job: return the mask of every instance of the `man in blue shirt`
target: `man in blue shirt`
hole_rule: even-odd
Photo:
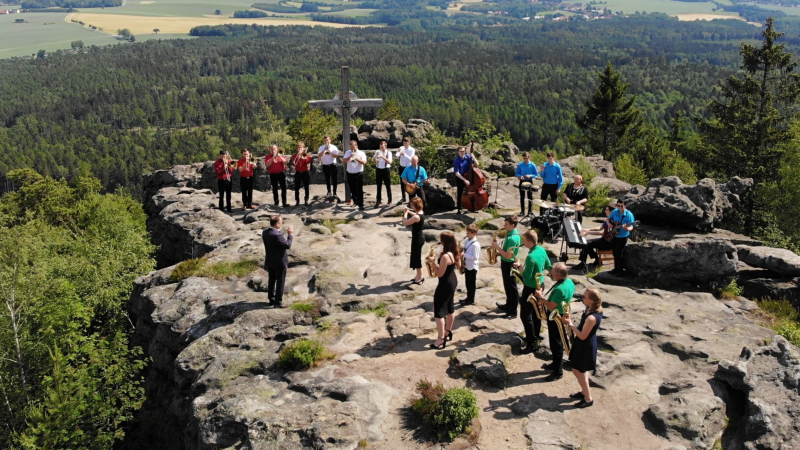
[[[409,200],[418,195],[422,200],[424,205],[426,200],[425,193],[423,186],[429,183],[427,173],[425,169],[419,165],[419,159],[416,155],[411,158],[411,165],[405,168],[401,176],[401,181],[406,192],[412,189],[414,189],[412,193],[409,194]]]
[[[461,198],[465,188],[466,187],[470,186],[470,181],[466,178],[471,166],[473,163],[473,156],[466,151],[466,147],[462,146],[458,148],[458,155],[455,159],[453,165],[454,169],[454,173],[457,179],[457,194],[456,198],[457,208],[457,213],[462,214],[462,207]]]
[[[525,215],[525,192],[527,192],[528,204],[528,215],[532,215],[531,207],[533,192],[533,179],[539,176],[539,174],[535,164],[530,161],[530,157],[528,152],[522,152],[523,162],[519,163],[515,171],[515,175],[519,180],[519,186],[518,186],[520,197],[521,212],[520,215]],[[531,183],[527,189],[523,190],[523,183]]]
[[[608,217],[607,221],[611,227],[620,226],[618,232],[614,232],[612,227],[613,243],[614,269],[609,273],[622,276],[624,272],[625,265],[623,252],[628,240],[630,233],[634,228],[634,217],[632,213],[626,209],[626,205],[624,199],[617,199],[616,205],[617,207]]]
[[[542,167],[542,174],[543,184],[541,194],[541,199],[546,201],[549,196],[551,202],[557,202],[557,195],[563,184],[563,178],[561,166],[554,160],[554,152],[548,150],[547,155],[547,160]]]

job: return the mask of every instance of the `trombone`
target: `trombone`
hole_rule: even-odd
[[[549,314],[549,320],[554,320],[559,332],[559,336],[563,345],[565,354],[569,356],[574,338],[574,334],[571,328],[567,328],[566,325],[561,322],[561,316],[558,312],[557,307]],[[570,303],[562,302],[561,304],[562,308],[565,312],[565,315],[570,314],[571,308]]]

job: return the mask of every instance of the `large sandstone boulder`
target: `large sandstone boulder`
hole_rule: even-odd
[[[451,186],[446,180],[434,179],[425,187],[426,201],[425,211],[428,213],[444,211],[451,211],[456,207],[455,198],[457,192],[456,188]]]
[[[614,178],[599,177],[599,176],[593,179],[589,188],[590,192],[602,188],[607,188],[609,191],[610,201],[614,201],[618,198],[626,195],[632,187],[630,183]]]
[[[708,283],[732,276],[736,273],[737,254],[736,249],[730,242],[722,239],[697,236],[692,238],[681,238],[665,241],[629,242],[625,249],[625,261],[627,270],[641,277],[701,283]]]
[[[415,146],[415,141],[424,139],[433,129],[433,125],[428,122],[421,119],[412,119],[406,124],[399,120],[394,119],[386,121],[374,120],[365,122],[358,128],[357,132],[359,148],[363,150],[368,149],[378,149],[381,140],[386,140],[389,148],[399,148],[402,144],[402,139],[409,136],[412,140],[412,146]]]
[[[737,426],[735,436],[726,444],[726,448],[736,448],[778,450],[793,448],[800,439],[800,429],[797,425],[800,414],[800,354],[796,348],[780,336],[776,336],[770,345],[752,349],[745,347],[737,360],[725,360],[719,363],[714,379],[726,384],[743,398],[738,406],[745,410]]]
[[[764,246],[752,247],[745,245],[740,245],[736,247],[739,260],[750,266],[760,268],[767,269],[779,274],[787,277],[800,276],[800,257],[790,250],[773,248]]]
[[[628,207],[634,214],[637,219],[662,224],[668,224],[679,227],[709,231],[722,219],[723,214],[738,204],[741,196],[753,186],[752,179],[742,179],[735,177],[726,183],[717,185],[712,179],[702,179],[695,185],[686,185],[677,177],[669,177],[652,179],[646,188],[642,186],[634,186],[625,197]]]

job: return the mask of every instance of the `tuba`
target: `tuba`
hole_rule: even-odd
[[[560,321],[561,316],[558,312],[558,309],[554,309],[549,316],[549,320],[554,320],[558,329],[560,338],[566,355],[569,356],[571,349],[572,343],[574,339],[574,335],[571,328],[567,328],[567,326]],[[570,303],[562,302],[562,307],[567,315],[570,313]]]
[[[426,263],[425,263],[429,277],[436,277],[436,275],[433,264],[426,259]],[[435,255],[435,251],[434,249],[437,244],[435,243],[431,246],[428,258],[436,256]]]

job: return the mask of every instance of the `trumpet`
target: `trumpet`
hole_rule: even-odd
[[[560,321],[561,317],[556,307],[549,315],[549,320],[554,320],[558,329],[560,338],[566,355],[569,356],[571,349],[572,343],[574,339],[574,335],[573,331]],[[566,315],[570,314],[570,304],[562,301],[561,305]]]
[[[426,266],[428,274],[431,278],[436,276],[435,269],[432,262],[429,260],[435,256],[435,251],[434,249],[437,244],[435,243],[431,246],[430,251],[427,259],[426,260]]]

